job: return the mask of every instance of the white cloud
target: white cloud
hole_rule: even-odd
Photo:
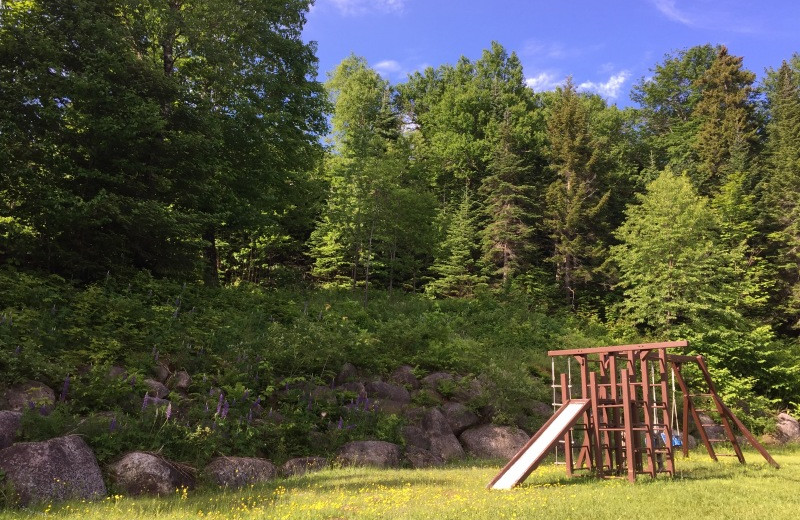
[[[527,86],[536,92],[541,92],[555,89],[563,83],[563,79],[553,73],[547,72],[542,72],[537,75],[532,77],[526,78],[525,83]]]
[[[608,98],[614,99],[618,97],[623,86],[630,76],[630,71],[622,71],[613,75],[605,82],[597,82],[587,81],[578,85],[577,90],[591,91]]]
[[[393,13],[399,13],[403,11],[406,0],[324,0],[328,3],[332,4],[341,14],[351,16],[364,14],[370,12]]]
[[[691,18],[676,7],[675,0],[652,0],[653,5],[663,14],[669,19],[692,27],[695,23]]]
[[[381,74],[385,76],[385,75],[394,74],[401,72],[403,68],[400,63],[395,60],[384,60],[375,64],[373,68]]]
[[[650,0],[651,4],[663,15],[670,20],[695,29],[715,30],[747,34],[763,33],[765,29],[763,19],[760,12],[759,4],[754,2],[750,3],[749,10],[745,2],[745,11],[739,10],[734,11],[724,2],[717,2],[711,5],[707,2],[695,2],[682,1],[683,7],[678,7],[678,0]]]

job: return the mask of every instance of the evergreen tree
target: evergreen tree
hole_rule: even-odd
[[[717,55],[713,63],[696,82],[703,94],[695,107],[693,114],[700,121],[700,125],[695,146],[699,161],[694,182],[701,193],[716,193],[721,185],[725,183],[728,175],[735,171],[744,172],[748,171],[756,143],[757,137],[754,115],[753,91],[752,84],[755,79],[754,74],[742,68],[742,58],[730,55],[726,47],[722,46],[718,50]]]
[[[510,277],[526,265],[526,251],[530,246],[531,227],[529,223],[532,216],[530,213],[531,203],[529,196],[531,189],[527,184],[529,172],[520,156],[514,149],[511,140],[508,114],[500,128],[500,135],[488,165],[489,175],[483,179],[479,192],[484,196],[484,209],[487,223],[485,228],[481,230],[482,258],[485,263],[495,268],[491,275],[500,277],[503,284],[507,283]]]
[[[475,240],[477,235],[471,200],[468,189],[465,188],[462,200],[457,210],[451,218],[447,227],[446,236],[440,248],[435,262],[431,269],[440,276],[426,286],[426,292],[433,295],[451,297],[469,297],[474,295],[476,290],[486,285],[486,280],[481,274],[480,266],[476,259],[479,250]]]
[[[775,75],[775,85],[770,97],[771,119],[768,129],[768,166],[770,174],[767,183],[765,199],[770,216],[776,227],[775,232],[771,234],[771,239],[777,244],[780,275],[780,304],[794,326],[800,326],[800,89],[798,75],[788,63],[784,62]]]
[[[587,112],[569,77],[566,85],[558,90],[547,124],[551,168],[556,172],[557,178],[547,190],[547,210],[546,221],[554,247],[551,260],[555,265],[557,278],[566,292],[570,304],[574,307],[577,290],[591,280],[605,252],[605,247],[599,237],[597,219],[609,197],[609,193],[600,194],[598,188],[599,182],[594,168],[597,158],[592,141]]]

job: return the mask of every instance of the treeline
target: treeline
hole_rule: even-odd
[[[390,84],[358,56],[344,58],[324,85],[316,81],[315,47],[300,38],[310,0],[237,2],[186,0],[7,1],[0,10],[0,262],[15,269],[52,273],[82,283],[147,271],[158,277],[217,285],[247,282],[274,287],[303,281],[324,287],[349,287],[367,302],[373,289],[424,293],[435,298],[468,298],[485,293],[515,291],[547,304],[597,318],[626,335],[690,338],[738,382],[729,391],[767,395],[787,403],[799,400],[796,328],[800,320],[800,54],[768,71],[760,84],[724,46],[702,45],[667,55],[631,92],[637,108],[621,109],[592,94],[579,92],[570,79],[553,92],[536,93],[526,86],[520,59],[495,42],[479,57],[414,73],[403,83]]]
[[[800,195],[800,126],[799,56],[769,72],[761,85],[724,46],[703,45],[669,55],[632,89],[639,108],[621,110],[595,95],[579,93],[569,77],[555,92],[535,93],[525,86],[520,60],[495,43],[476,62],[467,59],[411,75],[406,83],[391,86],[361,58],[349,56],[332,72],[326,86],[333,102],[332,135],[321,173],[328,192],[310,237],[311,274],[322,284],[421,290],[436,296],[469,296],[482,289],[515,286],[541,289],[556,280],[562,297],[571,308],[609,309],[618,300],[617,312],[651,328],[681,323],[703,306],[729,309],[773,323],[788,332],[798,319],[798,203]]]

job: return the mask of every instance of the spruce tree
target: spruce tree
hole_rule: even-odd
[[[757,137],[754,115],[753,91],[752,84],[755,79],[755,74],[742,68],[742,58],[730,55],[726,47],[721,46],[710,68],[695,82],[702,92],[702,96],[695,108],[693,116],[698,118],[700,125],[695,144],[699,162],[697,169],[693,172],[695,185],[701,193],[708,194],[716,193],[729,174],[736,171],[747,171],[750,165]]]
[[[782,306],[791,323],[796,326],[800,326],[800,88],[797,74],[788,63],[783,62],[776,75],[775,87],[771,97],[771,120],[768,127],[769,179],[767,183],[766,205],[777,230],[770,237],[778,245],[778,257],[781,274],[779,282]]]
[[[465,188],[462,200],[447,226],[446,236],[439,251],[438,257],[431,269],[440,277],[427,284],[426,291],[430,295],[452,297],[469,297],[474,295],[476,289],[487,286],[485,278],[481,273],[480,264],[476,261],[478,250],[476,239],[477,235],[473,208],[469,190]]]
[[[510,277],[526,264],[525,253],[530,244],[531,227],[529,223],[531,203],[529,196],[531,189],[527,182],[527,167],[513,145],[510,126],[510,116],[507,114],[500,128],[499,138],[492,152],[488,167],[489,175],[483,179],[479,192],[484,196],[484,211],[487,223],[481,233],[482,259],[489,266],[495,267],[489,274],[494,277],[499,277],[503,284],[507,283]]]
[[[597,158],[592,141],[587,113],[570,77],[565,85],[559,89],[547,123],[550,163],[557,177],[547,190],[546,224],[553,242],[553,251],[551,259],[556,269],[556,276],[566,293],[570,304],[574,307],[577,290],[591,280],[605,253],[605,247],[600,238],[597,218],[609,198],[609,193],[601,194],[595,168]]]

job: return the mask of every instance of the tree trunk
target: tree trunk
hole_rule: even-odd
[[[205,262],[204,273],[204,280],[206,285],[213,287],[219,287],[219,262],[218,251],[216,245],[216,236],[214,227],[210,227],[203,233],[203,238],[206,243],[203,250]]]
[[[367,256],[365,264],[365,282],[364,303],[365,308],[368,301],[369,279],[370,271],[370,266],[372,250],[372,243],[374,232],[375,227],[375,223],[373,219],[370,231],[368,242],[368,249]]]
[[[390,260],[389,283],[389,293],[391,294],[393,288],[394,266],[396,258],[397,244],[396,238],[393,242],[391,251],[390,256]]]

